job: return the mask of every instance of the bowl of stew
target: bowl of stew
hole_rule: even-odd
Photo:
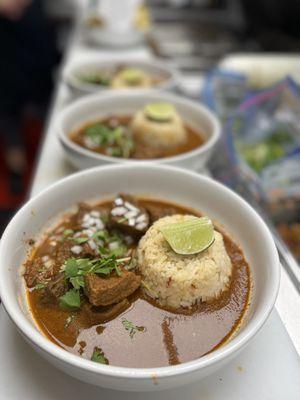
[[[197,169],[203,167],[208,160],[220,136],[220,124],[214,114],[203,105],[166,92],[147,90],[123,91],[107,92],[100,95],[90,95],[74,102],[63,110],[57,122],[57,131],[59,139],[67,157],[71,164],[79,169],[89,168],[97,165],[146,161],[152,163],[170,164],[186,168]]]
[[[72,90],[75,95],[89,94],[105,90],[125,89],[134,90],[144,88],[150,88],[164,90],[171,90],[175,89],[179,78],[179,73],[174,67],[167,63],[155,59],[147,60],[128,60],[120,57],[111,59],[103,60],[103,57],[94,57],[96,56],[68,65],[63,73],[64,80]]]
[[[241,198],[227,188],[207,177],[175,167],[142,163],[99,167],[79,172],[56,183],[33,198],[15,215],[2,236],[0,250],[0,293],[5,309],[18,329],[32,347],[56,367],[73,376],[86,382],[114,389],[140,391],[160,390],[187,384],[200,379],[222,367],[242,350],[263,325],[272,310],[278,290],[280,269],[276,248],[267,226],[254,210]]]

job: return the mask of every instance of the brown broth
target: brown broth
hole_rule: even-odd
[[[135,140],[135,148],[133,153],[130,158],[135,159],[152,159],[170,157],[174,156],[191,151],[200,146],[204,143],[203,135],[199,132],[197,132],[193,129],[187,125],[184,126],[187,132],[187,139],[185,143],[173,147],[169,149],[159,149],[147,146],[146,145]],[[92,123],[88,123],[76,131],[71,133],[70,136],[71,140],[82,147],[86,148],[92,151],[106,155],[107,155],[105,148],[99,146],[91,149],[85,145],[84,139],[85,135],[85,131]],[[129,126],[132,117],[124,116],[111,116],[109,117],[98,121],[94,121],[93,123],[100,122],[105,124],[107,122],[112,119],[118,120],[119,124],[125,126]]]
[[[125,367],[159,367],[191,361],[208,353],[222,345],[236,332],[249,304],[250,294],[250,270],[241,250],[228,236],[221,231],[224,237],[225,246],[233,265],[233,272],[230,287],[216,300],[210,303],[201,303],[195,306],[190,310],[182,309],[176,311],[162,308],[152,300],[144,296],[140,289],[129,298],[131,305],[125,312],[109,322],[96,326],[88,327],[86,316],[82,310],[75,313],[63,311],[56,305],[49,306],[42,303],[39,291],[27,290],[28,301],[34,318],[41,330],[50,340],[71,352],[85,358],[90,359],[95,347],[101,348],[110,364]],[[150,211],[153,219],[176,213],[192,214],[201,215],[192,210],[166,202],[144,199],[139,202]],[[124,318],[132,322],[140,328],[132,339],[121,322]],[[49,252],[50,247],[47,238],[33,253],[43,255]],[[73,321],[66,327],[67,318],[72,315],[76,315]],[[107,209],[108,202],[97,205],[102,209]]]

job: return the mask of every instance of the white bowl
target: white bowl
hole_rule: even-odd
[[[101,167],[84,171],[70,176],[56,183],[29,201],[13,218],[3,235],[0,247],[0,293],[4,306],[10,317],[27,341],[44,357],[61,370],[79,379],[97,385],[120,390],[142,391],[159,390],[187,384],[200,379],[222,367],[242,350],[260,329],[268,317],[273,307],[279,286],[280,272],[278,256],[272,237],[265,223],[251,207],[240,197],[227,188],[211,179],[192,172],[168,166],[158,166],[143,163],[139,165],[133,164]],[[100,199],[119,192],[124,192],[142,194],[170,200],[202,211],[220,223],[232,237],[242,248],[251,268],[254,289],[251,303],[245,322],[233,339],[216,350],[198,359],[178,365],[159,368],[127,368],[98,364],[70,353],[54,344],[41,334],[32,321],[23,295],[24,283],[20,273],[22,264],[29,249],[28,239],[36,238],[62,213],[77,202],[95,198]]]
[[[93,45],[98,46],[102,46],[114,49],[122,49],[139,45],[145,41],[146,35],[151,31],[149,30],[132,29],[120,32],[116,32],[115,30],[111,30],[104,27],[89,27],[86,31],[86,36],[88,41]]]
[[[218,120],[214,114],[204,106],[196,102],[163,91],[147,90],[123,91],[107,91],[101,94],[90,95],[76,101],[64,109],[58,118],[56,127],[59,139],[66,153],[67,158],[75,168],[82,169],[93,167],[98,165],[122,163],[133,163],[140,164],[141,160],[126,159],[108,156],[94,152],[75,143],[69,137],[70,133],[88,122],[113,114],[121,115],[124,114],[133,114],[148,103],[160,101],[170,102],[175,106],[182,117],[189,125],[197,131],[200,131],[205,140],[204,144],[191,151],[174,156],[149,160],[146,161],[153,164],[169,164],[191,169],[197,170],[203,167],[208,160],[214,147],[218,140],[220,135],[220,125]]]
[[[131,59],[129,60],[123,57],[118,57],[110,58],[105,60],[102,56],[93,56],[80,61],[67,65],[63,72],[63,79],[71,88],[75,96],[100,92],[107,90],[116,90],[84,82],[79,79],[78,75],[85,72],[99,70],[116,70],[119,66],[124,65],[127,67],[138,68],[153,76],[161,76],[166,78],[162,82],[154,86],[153,89],[168,90],[174,90],[176,87],[179,80],[179,73],[170,63],[166,63],[155,59],[147,60]],[[136,90],[135,87],[129,90]]]

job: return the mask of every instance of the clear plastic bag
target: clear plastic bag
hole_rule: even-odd
[[[255,206],[259,206],[270,216],[291,249],[300,261],[300,89],[291,78],[287,78],[271,88],[256,92],[240,91],[240,98],[245,98],[239,107],[230,109],[229,113],[221,115],[224,122],[224,127],[221,141],[210,163],[211,170],[214,177],[231,187],[242,195]],[[217,105],[221,98],[214,91],[210,90],[210,99],[214,99],[215,111],[229,107]],[[217,78],[215,73],[215,79],[221,79],[219,73]],[[226,94],[221,101],[226,101]],[[210,89],[217,87],[211,84]],[[207,91],[204,99],[208,98]],[[213,106],[211,100],[209,106]]]

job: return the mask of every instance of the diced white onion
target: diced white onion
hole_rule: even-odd
[[[100,212],[96,210],[92,210],[94,211],[91,211],[90,215],[93,217],[99,218],[100,216]]]
[[[135,219],[134,218],[130,218],[128,221],[128,225],[130,226],[134,226],[135,224]]]
[[[147,219],[146,218],[145,214],[140,214],[136,219],[137,224],[138,223],[143,222]]]
[[[82,252],[82,247],[78,245],[76,245],[72,247],[71,250],[73,253],[78,255],[79,254]]]
[[[127,211],[128,210],[124,207],[117,207],[111,210],[111,214],[114,216],[120,216],[124,215]]]
[[[129,211],[123,216],[127,219],[134,218],[137,216],[137,212],[135,211]]]
[[[145,229],[146,225],[146,223],[142,222],[140,223],[139,223],[136,225],[136,229],[141,230]]]
[[[110,244],[108,246],[110,250],[114,250],[118,248],[119,246],[119,242],[115,241],[115,242],[108,243]]]
[[[116,198],[114,202],[117,206],[123,205],[123,200],[120,198]]]
[[[92,250],[96,250],[97,246],[95,242],[93,241],[95,240],[90,240],[89,239],[88,244]]]
[[[128,209],[132,211],[136,211],[139,212],[139,209],[130,203],[126,201],[124,204]]]

